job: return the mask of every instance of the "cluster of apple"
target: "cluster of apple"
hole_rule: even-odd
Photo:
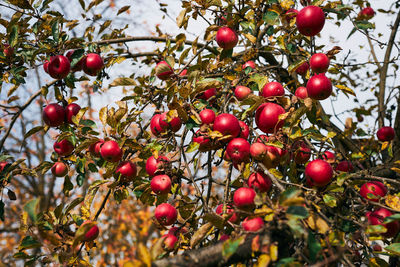
[[[97,76],[98,72],[103,68],[104,64],[103,60],[99,54],[94,53],[90,53],[83,57],[71,68],[72,59],[75,52],[76,51],[72,50],[67,52],[65,56],[61,55],[51,56],[49,61],[47,59],[43,65],[45,72],[49,74],[52,78],[57,79],[64,79],[71,71],[75,72],[83,70],[87,75],[93,76]]]
[[[165,112],[161,114],[155,114],[152,118],[150,122],[150,127],[151,131],[155,136],[159,136],[165,133],[169,130],[175,132],[179,131],[182,125],[182,123],[181,119],[177,116],[171,117],[173,118],[168,118],[168,112]]]

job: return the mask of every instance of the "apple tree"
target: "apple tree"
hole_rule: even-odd
[[[1,19],[3,44],[0,53],[1,86],[8,91],[0,105],[2,112],[0,144],[1,153],[0,174],[2,197],[0,203],[1,234],[10,239],[13,245],[4,256],[7,263],[48,264],[71,266],[111,265],[136,266],[338,266],[398,266],[400,218],[400,165],[400,97],[397,78],[399,3],[391,0],[385,9],[374,9],[369,1],[279,0],[257,1],[197,0],[179,2],[181,10],[175,21],[180,31],[172,37],[156,26],[157,35],[137,36],[128,34],[129,25],[118,25],[118,16],[129,12],[130,6],[120,6],[111,12],[110,19],[102,20],[101,1],[79,1],[81,16],[65,16],[63,9],[55,11],[52,1],[9,1],[1,6],[14,13],[10,18]],[[321,42],[329,27],[337,27],[343,35],[335,39],[357,38],[365,40],[367,47],[359,46],[369,54],[364,58],[349,48]],[[118,98],[108,103],[92,103],[93,95],[106,94],[112,90],[119,90]],[[155,50],[133,53],[128,46],[139,42],[158,43]],[[378,27],[375,18],[390,18],[391,26]],[[158,4],[165,17],[171,18],[169,4]],[[32,112],[35,103],[39,105],[39,117]]]

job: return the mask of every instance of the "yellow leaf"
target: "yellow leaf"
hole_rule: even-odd
[[[257,39],[256,38],[256,37],[250,34],[244,33],[245,37],[252,43],[255,44]]]
[[[329,226],[323,219],[318,216],[314,214],[310,216],[309,216],[306,221],[309,226],[312,230],[317,230],[318,232],[319,233],[324,234],[329,231],[330,227]]]
[[[389,143],[390,142],[383,142],[381,148],[381,150],[384,150],[388,147]]]
[[[338,84],[338,85],[335,86],[346,94],[350,94],[354,96],[356,96],[353,90],[346,86]]]
[[[270,247],[270,254],[272,261],[276,261],[278,258],[278,246],[274,244],[273,243]]]
[[[391,170],[396,171],[394,172],[400,173],[400,169],[395,167],[392,167]]]
[[[146,247],[143,243],[139,243],[138,245],[138,249],[137,254],[138,252],[138,257],[141,261],[143,263],[148,267],[152,266],[151,265],[151,257],[149,252]]]
[[[294,3],[294,1],[290,0],[283,0],[280,5],[285,9],[289,9],[289,8],[293,7]]]
[[[253,266],[258,267],[267,267],[271,261],[271,257],[270,256],[266,254],[263,254],[259,256],[258,259],[257,263]]]
[[[400,211],[400,197],[391,195],[388,195],[386,198],[385,203],[391,208],[395,210]]]

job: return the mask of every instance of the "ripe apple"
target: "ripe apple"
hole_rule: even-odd
[[[105,140],[101,139],[95,143],[90,145],[89,147],[89,151],[93,157],[100,157],[101,155],[100,151],[101,147],[104,143],[104,141]]]
[[[260,142],[256,142],[252,144],[251,143],[250,150],[250,155],[256,160],[262,160],[266,154],[267,152],[267,150],[266,145]]]
[[[145,168],[147,173],[150,175],[148,176],[153,176],[160,172],[164,167],[166,165],[169,163],[169,159],[167,157],[163,156],[159,156],[157,159],[153,156],[152,156],[147,159]]]
[[[383,233],[382,236],[389,238],[396,236],[399,231],[400,227],[400,223],[397,221],[395,221],[385,224],[383,222],[385,218],[390,216],[394,214],[390,211],[384,208],[379,208],[378,210],[371,212],[367,212],[366,214],[369,224],[374,225],[382,225],[387,229],[386,233]]]
[[[171,180],[169,176],[163,174],[161,175],[157,175],[152,178],[150,185],[153,192],[158,195],[167,194],[171,191]]]
[[[220,236],[219,241],[225,241],[231,238],[230,237],[230,236],[226,234],[224,234]]]
[[[172,227],[168,230],[168,234],[173,234],[171,235],[179,236],[179,234],[184,234],[188,233],[188,229],[185,227],[180,228],[178,227]]]
[[[98,237],[99,233],[99,229],[97,225],[94,225],[85,233],[83,241],[88,242],[93,241]],[[84,225],[91,223],[93,222],[89,220],[87,221],[86,221],[80,225],[80,228],[84,227]]]
[[[279,115],[284,114],[285,110],[279,105],[274,103],[264,103],[257,108],[255,118],[256,124],[260,130],[264,132],[265,133],[272,133],[279,129],[283,126],[284,122],[284,120],[279,120]]]
[[[228,206],[227,204],[225,213],[230,215],[232,214],[228,221],[232,223],[236,223],[238,221],[239,217],[234,211],[234,210],[229,204]],[[221,204],[217,206],[216,211],[217,214],[222,216],[223,212],[223,204]]]
[[[121,160],[123,153],[121,149],[116,141],[111,140],[103,143],[102,147],[101,145],[100,153],[103,159],[110,162],[117,162]]]
[[[293,145],[294,153],[294,161],[298,164],[303,164],[307,162],[310,159],[311,155],[311,150],[308,145],[304,142],[302,141],[298,141]]]
[[[291,20],[296,17],[299,12],[298,10],[291,8],[287,10],[285,14],[285,18],[287,23],[290,23]]]
[[[261,192],[267,192],[271,189],[272,183],[270,177],[268,176],[263,172],[255,172],[250,175],[247,181],[248,186],[251,188],[253,188],[258,190]]]
[[[63,124],[65,119],[65,112],[64,108],[60,105],[56,103],[53,103],[48,105],[43,109],[42,116],[43,120],[48,126],[53,127],[57,127]]]
[[[120,163],[119,164],[115,171],[115,175],[116,177],[120,177],[120,181],[125,182],[129,182],[133,180],[136,176],[137,170],[136,164],[131,161],[124,161]]]
[[[308,70],[309,70],[310,66],[308,62],[306,62],[302,63],[299,67],[296,68],[296,73],[303,76],[306,75]]]
[[[8,163],[9,162],[4,161],[1,161],[0,164],[0,172],[2,172]]]
[[[170,129],[174,132],[178,132],[182,125],[182,122],[180,118],[178,117],[173,117],[168,123],[167,112],[165,112],[161,114],[159,120],[159,124],[162,129]]]
[[[283,96],[284,94],[284,89],[282,85],[278,82],[270,82],[266,84],[265,84],[263,88],[262,87],[261,96],[263,96],[265,98],[277,96]]]
[[[72,119],[72,117],[77,115],[81,108],[78,104],[74,103],[70,103],[72,104],[67,105],[65,109],[66,117],[67,121],[69,124],[73,124]]]
[[[329,151],[325,151],[323,155],[322,156],[323,159],[329,163],[331,163],[331,164],[335,162],[335,158],[336,158],[335,154]]]
[[[359,16],[359,18],[367,20],[372,19],[370,18],[374,17],[375,13],[374,9],[370,7],[365,7],[367,8],[363,8],[360,12],[358,16]]]
[[[241,131],[241,127],[240,126],[239,121],[235,116],[231,114],[224,113],[219,115],[215,118],[213,129],[214,131],[218,131],[224,136],[228,136],[228,135],[232,136],[230,138],[225,140],[227,142],[231,140],[239,135]]]
[[[377,132],[377,136],[378,140],[384,142],[393,140],[395,136],[395,132],[393,128],[389,126],[388,126],[380,128]]]
[[[54,57],[53,57],[49,63],[47,68],[50,76],[55,79],[63,79],[69,74],[70,70],[70,63],[67,57],[66,57],[62,55],[58,55]]]
[[[251,69],[255,69],[256,67],[255,62],[251,60],[250,60],[246,62],[242,65],[242,68],[243,70],[247,68],[248,67],[253,68]]]
[[[236,45],[238,42],[238,36],[236,32],[235,31],[228,27],[221,27],[217,32],[216,36],[216,40],[219,46],[224,49],[233,49]]]
[[[338,171],[345,172],[349,172],[353,171],[354,168],[352,164],[350,163],[352,162],[346,161],[342,161],[338,163],[335,170]]]
[[[176,208],[171,205],[167,203],[162,203],[155,208],[155,213],[154,211],[155,217],[160,224],[166,226],[171,225],[176,222],[177,216],[177,212]]]
[[[254,201],[256,194],[256,193],[252,188],[242,187],[241,187],[234,192],[233,201],[235,206],[239,208],[245,209],[254,207]]]
[[[245,86],[237,86],[234,91],[234,94],[236,98],[240,101],[246,99],[252,92],[253,91],[249,88]]]
[[[8,44],[4,44],[3,53],[6,58],[11,58],[11,57],[14,53],[14,48],[12,47]]]
[[[214,111],[211,109],[203,109],[199,114],[202,124],[210,124],[214,122],[216,116]]]
[[[279,165],[281,156],[281,150],[278,148],[274,146],[271,146],[267,145],[266,148],[266,153],[262,161],[262,162],[265,166],[265,167],[269,169],[277,167]]]
[[[208,89],[202,93],[197,96],[197,98],[205,100],[207,100],[216,95],[217,91],[216,92],[216,88],[211,88],[209,89]]]
[[[242,226],[245,231],[250,232],[257,232],[263,229],[265,224],[262,218],[258,217],[252,218],[248,217],[242,222]]]
[[[305,171],[305,175],[308,180],[315,186],[320,187],[322,187],[328,184],[331,180],[333,176],[333,170],[330,164],[325,161],[320,159],[317,159],[312,161],[306,166]]]
[[[83,66],[85,58],[84,57],[80,59],[80,60],[74,65],[75,66],[70,69],[75,72],[77,71],[81,71],[83,68]],[[72,63],[72,59],[73,61],[72,57],[75,51],[76,50],[71,50],[67,52],[65,56],[67,57],[70,62],[71,65]]]
[[[67,156],[71,154],[73,152],[74,148],[73,144],[68,140],[66,139],[64,139],[59,142],[55,142],[53,146],[55,152],[60,156]]]
[[[298,87],[295,92],[295,96],[299,98],[300,99],[304,99],[308,97],[307,90],[307,88],[305,87]]]
[[[152,118],[150,122],[150,128],[152,133],[157,136],[166,131],[165,130],[165,129],[161,127],[160,122],[161,114],[155,114]]]
[[[305,7],[298,12],[296,19],[296,24],[298,29],[300,33],[306,36],[314,36],[318,34],[323,28],[325,23],[325,15],[322,9],[321,8],[316,6],[311,5]]]
[[[240,137],[246,139],[249,137],[250,131],[248,125],[243,121],[239,121],[239,123],[241,130],[239,136]]]
[[[387,192],[387,190],[386,186],[382,183],[378,181],[372,181],[363,184],[360,189],[360,195],[366,199],[376,202],[378,202],[380,198],[385,196]],[[376,198],[368,195],[370,194],[377,197]]]
[[[87,54],[83,61],[83,69],[86,74],[92,76],[97,76],[100,70],[104,67],[104,63],[103,60],[99,54],[94,53],[90,53],[88,54]]]
[[[249,142],[245,139],[241,138],[234,138],[229,142],[227,146],[226,151],[228,155],[234,162],[238,163],[246,161],[249,157],[250,153],[250,146]]]
[[[56,177],[63,177],[68,174],[68,169],[67,165],[63,162],[55,162],[51,169],[52,174]]]
[[[171,251],[174,250],[176,245],[178,241],[178,239],[175,235],[171,234],[166,234],[161,237],[164,238],[164,243],[163,241],[164,247],[167,251]]]
[[[210,149],[211,149],[211,139],[208,135],[208,134],[199,130],[197,130],[192,139],[193,142],[195,143],[199,143],[200,147],[199,148],[200,151],[206,151]]]
[[[310,79],[307,83],[306,87],[307,89],[307,93],[310,98],[317,100],[323,100],[327,98],[331,95],[332,91],[332,85],[330,79],[329,79],[324,75],[326,74],[317,74],[310,78]]]
[[[323,53],[315,53],[310,59],[310,65],[313,72],[318,73],[324,73],[327,71],[329,67],[330,61],[327,55]]]

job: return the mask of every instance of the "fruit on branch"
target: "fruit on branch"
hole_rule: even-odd
[[[297,141],[293,146],[294,151],[293,156],[294,154],[294,160],[296,164],[304,164],[310,159],[311,155],[311,150],[309,146],[304,142],[302,141]]]
[[[231,140],[239,135],[241,131],[241,127],[240,126],[239,121],[235,116],[231,114],[224,113],[219,115],[218,115],[215,119],[213,127],[213,130],[216,131],[220,132],[223,136],[228,136],[228,135],[232,136],[228,139],[223,140],[227,142]]]
[[[245,139],[241,138],[234,138],[229,142],[227,146],[226,151],[231,160],[237,163],[240,163],[245,161],[248,160],[250,153],[250,146],[249,142]]]
[[[336,171],[347,172],[351,172],[355,169],[354,168],[351,162],[347,161],[342,161],[338,163],[335,169]]]
[[[133,180],[136,176],[137,172],[137,169],[136,164],[131,161],[124,161],[120,163],[119,164],[115,171],[115,178],[120,177],[120,181],[125,182],[129,182]]]
[[[210,124],[214,122],[216,116],[214,111],[211,109],[203,109],[199,114],[202,124]]]
[[[234,211],[234,209],[228,204],[227,203],[225,213],[229,215],[232,215],[229,219],[228,221],[232,223],[236,223],[238,221],[239,217]],[[221,204],[217,206],[216,211],[217,214],[222,216],[223,214],[223,204]]]
[[[317,74],[310,78],[310,79],[307,83],[306,87],[307,89],[307,93],[310,98],[317,100],[322,100],[326,99],[331,95],[332,91],[332,85],[330,79],[325,76],[325,74]]]
[[[163,174],[161,175],[157,175],[152,178],[150,185],[153,192],[158,195],[167,194],[171,191],[171,180],[169,176]]]
[[[99,54],[95,53],[90,53],[86,55],[86,56],[83,60],[83,69],[86,74],[92,76],[97,76],[99,72],[100,71],[101,71],[104,66],[104,64],[103,60]]]
[[[249,88],[245,86],[237,86],[234,91],[234,94],[236,98],[240,101],[246,99],[252,92],[253,91]]]
[[[370,181],[372,182],[367,182],[362,185],[360,189],[360,195],[366,199],[371,201],[378,202],[380,198],[380,197],[384,197],[387,193],[387,189],[385,185],[381,182],[377,181]]]
[[[258,217],[253,218],[247,217],[242,223],[242,227],[245,231],[250,232],[256,232],[261,231],[264,227],[264,222],[262,218]]]
[[[393,140],[395,136],[395,132],[393,128],[389,126],[388,126],[380,128],[377,132],[377,136],[378,140],[384,142]]]
[[[375,13],[374,9],[370,7],[365,7],[367,8],[363,8],[360,12],[358,16],[358,19],[363,19],[368,20],[372,18],[373,16],[374,18]]]
[[[101,147],[104,143],[104,140],[101,139],[95,143],[90,145],[89,147],[89,151],[93,157],[101,157],[101,155],[100,151]]]
[[[171,66],[165,61],[161,61],[156,65],[155,69],[155,73],[157,77],[161,80],[168,80],[174,73],[174,72]]]
[[[165,131],[167,129],[169,129],[175,132],[179,131],[182,125],[182,121],[181,120],[178,116],[174,117],[171,118],[169,122],[167,121],[169,120],[167,114],[167,112],[165,112],[160,115],[159,122],[160,127]]]
[[[287,10],[284,16],[285,16],[286,22],[289,23],[290,23],[291,20],[296,17],[299,12],[298,10],[291,8]]]
[[[255,62],[251,60],[250,60],[246,62],[242,65],[242,69],[246,69],[248,67],[252,68],[250,69],[255,69],[256,67]]]
[[[63,162],[55,162],[51,169],[52,174],[56,177],[63,177],[68,174],[68,169],[67,165]]]
[[[84,235],[83,241],[88,242],[94,241],[98,236],[99,234],[99,228],[96,224],[94,225],[88,229]],[[84,228],[86,224],[93,224],[93,221],[88,220],[81,224],[79,228]]]
[[[207,151],[212,148],[211,143],[211,139],[208,135],[207,133],[200,131],[202,130],[197,130],[195,134],[193,136],[192,140],[194,143],[198,143],[200,145],[199,147],[199,151],[203,151],[201,152]]]
[[[396,236],[399,231],[400,227],[400,223],[398,221],[394,221],[389,223],[384,224],[383,222],[385,218],[393,215],[394,214],[390,211],[384,208],[379,208],[378,210],[371,212],[367,212],[366,214],[369,224],[374,225],[380,225],[384,226],[387,230],[386,232],[381,234],[383,236],[389,238]]]
[[[152,156],[147,159],[145,169],[149,176],[153,176],[159,173],[163,170],[164,170],[164,167],[169,164],[169,160],[167,157],[163,156],[159,156],[157,159],[153,156]]]
[[[267,148],[266,145],[260,142],[256,142],[252,144],[251,143],[250,149],[250,153],[251,157],[255,159],[255,160],[259,160],[259,161],[263,159],[267,152]]]
[[[299,98],[300,99],[304,99],[308,97],[307,90],[307,88],[305,87],[298,87],[295,92],[295,96]]]
[[[307,6],[300,10],[296,17],[296,24],[298,29],[300,33],[306,36],[314,36],[318,34],[323,28],[325,23],[325,15],[322,9],[321,8],[316,6],[310,5],[311,6]]]
[[[177,212],[176,208],[171,205],[167,203],[162,203],[155,208],[155,213],[154,211],[155,217],[160,224],[166,226],[171,225],[176,222],[177,216]]]
[[[121,160],[123,153],[121,149],[116,141],[111,140],[103,143],[102,147],[101,145],[100,153],[103,159],[110,162],[117,162]]]
[[[166,234],[161,237],[164,238],[163,244],[165,249],[165,250],[170,251],[174,250],[176,245],[178,241],[178,239],[175,235],[171,234]]]
[[[216,88],[211,88],[209,89],[208,89],[202,93],[197,96],[197,98],[205,100],[207,100],[216,95],[217,91],[216,92]]]
[[[189,230],[185,227],[180,228],[178,227],[172,227],[168,230],[168,234],[173,234],[171,235],[179,236],[179,234],[186,234],[188,231]]]
[[[150,129],[153,134],[157,136],[166,131],[162,128],[160,124],[160,122],[161,114],[155,114],[152,118],[150,122]]]
[[[313,186],[322,187],[326,185],[332,180],[333,174],[333,170],[331,166],[328,162],[325,161],[320,159],[317,159],[312,161],[306,166],[305,171],[305,175],[306,177]]]
[[[0,164],[0,172],[2,172],[8,163],[7,161],[1,161]]]
[[[67,57],[71,65],[71,70],[75,72],[77,71],[81,71],[83,68],[83,66],[85,58],[83,56],[72,68],[72,61],[73,61],[72,57],[75,51],[76,50],[71,50],[67,52],[65,56]]]
[[[335,162],[336,157],[335,154],[329,151],[325,151],[323,155],[322,156],[323,159],[329,163],[331,163],[331,164]]]
[[[383,250],[381,246],[378,244],[374,244],[372,247],[373,251],[378,251],[379,252]]]
[[[310,66],[308,62],[303,62],[300,66],[296,68],[296,73],[303,76],[306,75],[307,71],[309,70]]]
[[[225,241],[231,238],[230,237],[230,236],[226,234],[224,234],[220,236],[219,241]]]
[[[216,40],[219,46],[220,47],[224,49],[232,49],[237,45],[238,41],[238,36],[236,32],[232,29],[228,27],[221,27],[217,32],[216,36]]]
[[[284,122],[284,120],[280,120],[279,117],[280,115],[285,113],[285,111],[280,105],[273,103],[264,103],[258,107],[256,111],[255,118],[256,124],[260,130],[264,132],[265,133],[272,133],[278,130],[283,126]]]
[[[72,117],[77,115],[81,108],[78,104],[74,103],[70,103],[72,104],[67,105],[65,109],[66,117],[66,119],[69,124],[73,124]]]
[[[60,105],[56,103],[53,103],[48,105],[43,109],[42,116],[43,120],[48,126],[53,127],[57,127],[63,124],[65,119],[65,112],[64,108]]]
[[[318,73],[324,73],[327,71],[329,67],[330,61],[327,55],[323,53],[315,53],[310,59],[310,65],[313,72]]]
[[[239,136],[240,137],[246,139],[249,137],[250,131],[248,125],[243,121],[239,121],[239,123],[241,130]]]
[[[248,186],[261,192],[267,192],[271,189],[272,185],[272,183],[270,177],[268,176],[263,172],[259,171],[259,172],[252,173],[249,177],[247,181]]]
[[[14,52],[14,48],[12,47],[8,44],[4,44],[3,53],[6,58],[11,58],[13,56]]]
[[[284,89],[282,85],[278,82],[268,82],[270,83],[266,83],[262,89],[261,94],[264,98],[272,97],[277,96],[283,96],[284,94]]]
[[[274,146],[271,146],[267,145],[266,148],[266,153],[262,161],[262,162],[265,166],[265,167],[269,169],[277,167],[279,165],[281,157],[281,150],[278,148]]]
[[[53,78],[56,79],[63,79],[69,74],[70,70],[70,64],[69,59],[62,55],[58,55],[53,57],[52,58],[47,67],[49,75]]]
[[[66,139],[64,139],[59,142],[55,142],[53,146],[55,152],[60,156],[67,156],[71,154],[73,152],[74,148],[73,144],[68,140]]]
[[[253,189],[245,187],[241,187],[234,192],[233,201],[235,206],[242,209],[250,209],[254,207],[254,202],[256,194],[256,193]]]

